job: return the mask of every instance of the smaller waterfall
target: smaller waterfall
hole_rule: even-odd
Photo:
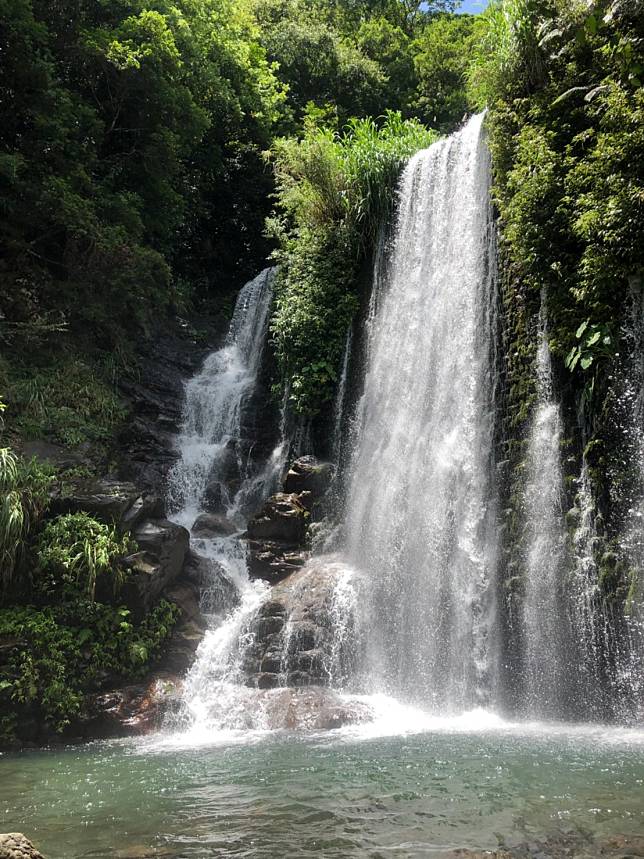
[[[353,330],[350,326],[347,335],[340,376],[334,410],[333,448],[332,453],[334,461],[339,465],[342,455],[342,446],[347,394],[349,367],[353,342]]]
[[[588,473],[588,466],[584,459],[578,483],[574,509],[570,512],[575,519],[571,545],[573,561],[568,588],[569,594],[571,637],[575,649],[574,656],[577,669],[569,678],[571,693],[575,690],[580,710],[586,717],[593,716],[600,720],[612,711],[612,703],[604,694],[606,687],[605,675],[613,644],[612,626],[604,610],[595,554],[598,539],[595,523],[596,510]]]
[[[562,494],[563,480],[560,451],[562,431],[560,408],[553,396],[551,359],[546,332],[543,325],[537,357],[537,404],[533,417],[528,446],[524,510],[526,533],[524,568],[525,576],[522,615],[523,649],[523,675],[526,715],[559,715],[567,671],[567,655],[563,640],[566,618],[563,583],[565,555],[565,536],[563,524]]]
[[[189,529],[198,515],[208,508],[234,517],[271,477],[271,462],[267,463],[257,471],[248,460],[240,443],[242,406],[256,385],[261,361],[271,300],[272,269],[266,269],[240,291],[224,346],[206,359],[200,372],[187,383],[185,394],[184,421],[177,443],[179,458],[169,475],[169,500],[177,521]]]
[[[630,307],[623,333],[628,358],[625,373],[622,407],[629,458],[633,462],[635,477],[628,493],[628,511],[620,542],[624,561],[627,565],[628,593],[625,606],[624,627],[618,661],[619,681],[629,700],[629,709],[634,717],[644,721],[644,284],[641,277],[632,277],[630,284]]]
[[[207,736],[214,730],[247,725],[253,708],[247,698],[253,691],[242,686],[243,639],[250,619],[269,593],[268,586],[262,582],[251,582],[248,577],[245,544],[238,539],[248,513],[275,489],[284,465],[287,446],[282,438],[268,457],[257,460],[252,455],[253,439],[244,439],[243,410],[258,385],[270,311],[273,270],[267,269],[244,287],[239,294],[227,337],[222,348],[208,356],[200,372],[187,383],[183,428],[176,441],[180,456],[169,477],[169,493],[175,521],[190,529],[199,514],[210,511],[223,526],[222,534],[206,538],[191,537],[192,548],[210,565],[213,584],[203,583],[202,610],[209,615],[210,625],[185,684],[182,710],[178,720],[182,727]],[[231,610],[230,599],[222,612],[220,588],[222,578],[228,581],[227,591],[237,591],[237,605]]]

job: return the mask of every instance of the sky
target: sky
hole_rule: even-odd
[[[462,4],[459,10],[459,12],[465,13],[463,12],[477,13],[482,11],[488,4],[488,0],[463,0]]]

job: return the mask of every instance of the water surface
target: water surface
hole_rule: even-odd
[[[476,713],[470,720],[433,720],[409,728],[421,732],[379,737],[377,724],[312,736],[284,733],[229,736],[219,744],[186,749],[179,737],[156,737],[0,756],[0,831],[25,831],[50,858],[162,856],[175,857],[438,857],[455,848],[495,848],[501,838],[510,844],[572,831],[591,837],[644,833],[644,732],[615,729],[506,725],[495,718]]]

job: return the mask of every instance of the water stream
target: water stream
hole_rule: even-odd
[[[543,318],[537,357],[537,401],[528,442],[524,504],[524,518],[526,523],[525,574],[522,615],[524,715],[537,714],[555,717],[561,714],[568,677],[571,667],[565,641],[567,622],[564,588],[565,539],[562,498],[563,480],[561,461],[562,422],[559,405],[553,397],[551,359]]]

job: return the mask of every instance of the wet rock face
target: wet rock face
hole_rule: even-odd
[[[336,587],[342,571],[339,565],[319,562],[294,573],[272,589],[270,600],[261,606],[248,629],[254,643],[246,651],[243,668],[249,685],[267,689],[283,686],[297,687],[341,685],[347,670],[350,657],[336,637],[338,612],[342,610],[337,604]],[[346,620],[349,624],[353,621],[347,616]]]
[[[310,554],[305,547],[307,528],[310,517],[309,512],[301,502],[300,496],[294,494],[278,493],[267,500],[260,512],[248,522],[247,530],[248,544],[248,565],[250,578],[263,579],[271,583],[277,583],[302,567],[308,559]]]
[[[318,502],[330,486],[334,473],[334,466],[329,463],[321,463],[313,456],[308,455],[301,457],[293,462],[288,471],[284,480],[284,493],[310,493],[309,497],[312,504]]]
[[[0,859],[44,859],[43,855],[34,846],[22,833],[9,833],[7,834],[0,834]]]
[[[180,609],[180,614],[171,636],[164,648],[163,659],[164,671],[175,673],[180,676],[186,674],[194,661],[196,652],[206,632],[207,624],[200,607],[200,589],[193,583],[182,579],[165,590],[164,598],[175,604]]]
[[[303,548],[274,541],[252,541],[248,542],[248,563],[249,575],[251,579],[262,579],[271,583],[277,583],[303,567],[311,555],[309,551]]]
[[[278,493],[267,500],[260,512],[248,522],[247,531],[249,538],[256,540],[263,540],[276,541],[297,546],[304,542],[309,514],[296,494]]]
[[[130,574],[118,598],[124,602],[137,618],[142,616],[158,601],[163,591],[175,582],[181,574],[189,545],[189,535],[186,529],[166,520],[145,520],[131,534],[139,547],[139,551],[125,559],[125,564],[130,570]]]
[[[177,459],[175,437],[181,423],[184,398],[184,380],[193,375],[206,354],[225,333],[214,328],[208,333],[212,343],[207,346],[195,343],[184,331],[175,327],[171,330],[162,330],[141,345],[137,377],[125,376],[118,381],[121,393],[130,402],[132,417],[119,436],[119,473],[141,486],[154,491],[161,497],[165,497],[165,482],[168,471]]]
[[[294,689],[277,689],[264,693],[260,703],[265,715],[267,726],[271,729],[281,729],[310,731],[319,730],[329,730],[370,720],[373,714],[368,706],[362,702],[345,698],[330,690],[319,687]]]
[[[201,611],[207,614],[226,616],[239,602],[239,590],[223,568],[212,559],[203,556],[190,549],[185,562],[182,581],[191,584],[198,592]]]
[[[73,731],[79,734],[81,738],[104,739],[147,734],[160,728],[164,715],[179,704],[181,688],[180,678],[170,675],[165,675],[146,682],[128,685],[94,694],[88,698],[84,716],[73,725]]]
[[[309,526],[315,519],[315,512],[329,486],[333,476],[333,466],[320,462],[313,456],[304,456],[295,461],[290,467],[284,479],[284,491],[269,498],[259,512],[249,520],[247,527],[249,574],[251,578],[263,579],[271,583],[277,583],[293,574],[309,560],[310,554],[307,543]]]

